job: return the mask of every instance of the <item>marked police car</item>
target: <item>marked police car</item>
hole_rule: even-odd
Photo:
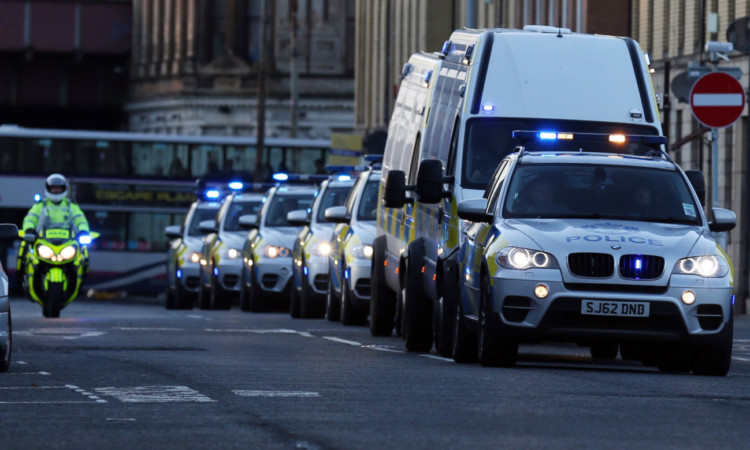
[[[292,248],[300,227],[289,223],[287,216],[289,212],[302,209],[306,210],[311,207],[317,187],[312,186],[280,186],[272,188],[267,192],[265,201],[258,217],[248,215],[240,217],[240,224],[250,230],[245,241],[241,256],[243,261],[240,294],[240,306],[243,311],[264,311],[274,306],[278,307],[287,306],[291,288],[292,266]]]
[[[331,247],[331,238],[335,224],[326,220],[324,214],[327,208],[344,204],[354,183],[350,175],[342,175],[323,181],[313,203],[311,210],[300,210],[289,212],[289,222],[303,227],[298,234],[292,250],[293,266],[293,286],[291,298],[290,313],[292,317],[311,318],[322,318],[325,313],[325,306],[328,283],[329,256]]]
[[[371,269],[373,248],[372,244],[375,237],[380,176],[380,170],[367,170],[360,174],[345,206],[333,207],[326,210],[325,215],[326,219],[337,223],[333,235],[330,256],[328,290],[326,304],[326,312],[328,320],[341,320],[343,325],[364,324],[368,318],[371,287]]]
[[[182,225],[170,225],[165,228],[165,233],[170,240],[170,245],[167,255],[167,283],[165,307],[169,309],[192,309],[194,303],[198,297],[201,268],[200,264],[204,233],[199,230],[199,223],[206,220],[214,220],[221,205],[218,201],[221,194],[217,189],[208,192],[209,200],[201,200],[193,202]]]
[[[253,214],[257,215],[260,209],[264,194],[234,192],[227,196],[217,214],[215,219],[210,219],[199,224],[199,228],[205,233],[201,255],[201,269],[200,281],[202,288],[199,292],[198,304],[201,309],[231,309],[232,300],[239,297],[242,266],[241,252],[248,232],[239,225],[239,218],[244,215]]]
[[[9,285],[7,276],[0,263],[0,372],[6,372],[10,367],[12,348],[12,322],[9,298]],[[18,238],[18,231],[16,225],[12,224],[0,224],[0,241],[10,241]]]
[[[697,374],[725,375],[730,368],[733,330],[733,279],[730,262],[710,233],[733,229],[737,220],[731,211],[713,207],[713,221],[708,221],[700,205],[706,187],[700,171],[683,172],[658,146],[666,141],[663,137],[515,131],[514,137],[524,140],[526,145],[502,161],[483,197],[458,204],[458,217],[472,221],[458,255],[460,294],[452,353],[457,363],[479,359],[483,365],[511,366],[516,362],[519,343],[546,340],[570,341],[591,346],[593,357],[615,357],[618,350],[644,360],[652,358],[644,350],[655,348],[655,361],[662,371],[692,371]],[[636,148],[623,155],[612,142]],[[640,152],[644,145],[654,149]],[[540,145],[540,138],[551,143]]]

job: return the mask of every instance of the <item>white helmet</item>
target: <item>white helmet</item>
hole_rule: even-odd
[[[45,188],[45,197],[55,203],[60,203],[64,199],[67,194],[67,180],[63,175],[56,173],[51,175],[46,179]]]

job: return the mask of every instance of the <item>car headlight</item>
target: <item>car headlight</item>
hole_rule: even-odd
[[[559,265],[554,256],[548,253],[536,250],[516,247],[506,247],[497,253],[496,262],[504,268],[522,270],[533,268],[559,269]]]
[[[191,252],[189,255],[188,260],[193,263],[199,263],[201,259],[201,254],[197,252]]]
[[[358,243],[352,247],[352,254],[355,258],[360,259],[371,259],[373,254],[373,246],[366,244]]]
[[[318,242],[316,249],[316,255],[321,256],[325,257],[330,255],[331,251],[331,246],[329,242],[320,242],[319,244]]]
[[[61,260],[69,260],[75,257],[77,252],[76,248],[73,246],[67,246],[60,252],[59,256]]]
[[[241,251],[237,249],[233,248],[230,248],[226,250],[226,254],[227,258],[231,259],[235,259],[241,256]]]
[[[686,274],[697,275],[706,278],[719,278],[725,276],[728,272],[728,264],[724,258],[716,255],[705,255],[701,256],[689,257],[678,260],[673,270],[673,274]]]
[[[282,246],[278,246],[269,244],[264,248],[264,252],[265,256],[272,259],[279,257],[287,257],[291,254],[290,250]]]
[[[42,258],[45,259],[51,259],[55,256],[55,252],[49,247],[45,245],[39,245],[37,248],[38,255]]]

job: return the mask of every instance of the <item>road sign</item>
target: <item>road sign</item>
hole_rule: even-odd
[[[701,123],[710,128],[724,128],[733,124],[742,114],[745,103],[745,97],[742,85],[732,76],[722,72],[711,72],[698,79],[693,86],[690,95],[690,104],[694,117]]]

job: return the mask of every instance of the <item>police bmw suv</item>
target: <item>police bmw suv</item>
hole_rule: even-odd
[[[519,343],[546,340],[568,341],[590,346],[594,357],[615,357],[619,350],[623,358],[654,362],[663,371],[692,371],[697,374],[725,375],[730,368],[733,331],[733,275],[730,261],[710,232],[728,231],[736,225],[734,212],[713,207],[711,221],[704,215],[699,196],[705,185],[700,171],[684,172],[658,147],[665,139],[657,136],[640,136],[521,132],[513,133],[526,144],[501,162],[483,198],[464,201],[458,205],[458,216],[471,222],[459,252],[459,299],[452,354],[457,363],[479,359],[483,365],[511,366],[516,362]],[[645,150],[624,154],[624,146]],[[547,145],[537,146],[538,138],[548,141]],[[528,151],[535,146],[543,152]]]

